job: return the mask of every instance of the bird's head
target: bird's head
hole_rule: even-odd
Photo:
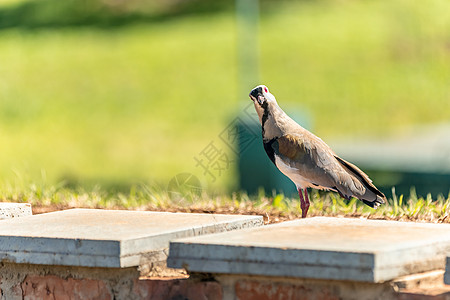
[[[264,85],[260,85],[256,87],[250,92],[249,96],[254,103],[259,105],[260,106],[267,102],[271,102],[276,103],[276,100],[274,96],[270,93],[268,88]]]
[[[268,88],[264,85],[259,85],[253,89],[252,90],[249,95],[250,99],[254,102],[254,105],[260,119],[261,123],[263,123],[262,120],[263,115],[268,113],[268,111],[273,104],[277,104],[275,97],[270,93]]]

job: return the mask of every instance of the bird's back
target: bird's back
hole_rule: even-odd
[[[355,197],[360,199],[368,205],[374,207],[384,202],[385,197],[372,183],[368,176],[356,166],[338,157],[334,152],[324,141],[295,122],[276,105],[272,107],[271,116],[268,117],[263,129],[263,137],[265,149],[267,153],[278,169],[292,180],[298,187],[303,188],[309,187],[337,191],[345,198]]]

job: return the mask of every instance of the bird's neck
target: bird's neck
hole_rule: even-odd
[[[262,134],[265,141],[275,138],[283,136],[285,134],[290,123],[293,122],[291,118],[275,103],[268,103],[267,107],[265,108],[263,113],[260,119],[262,126]]]

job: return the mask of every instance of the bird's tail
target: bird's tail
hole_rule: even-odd
[[[373,208],[377,208],[380,205],[386,203],[386,198],[384,194],[376,188],[369,177],[361,170],[353,164],[344,160],[337,156],[335,157],[339,162],[346,170],[357,178],[366,189],[365,195],[354,195],[361,200],[367,205]]]
[[[372,208],[376,208],[375,209],[379,207],[380,205],[385,203],[384,199],[379,196],[377,196],[377,199],[373,201],[370,201],[362,199],[363,203],[364,203]]]

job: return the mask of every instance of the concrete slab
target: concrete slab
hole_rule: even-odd
[[[447,256],[446,259],[446,264],[444,278],[444,283],[448,285],[450,285],[450,256]],[[449,254],[447,255],[450,255],[450,251]]]
[[[168,261],[168,267],[186,267],[189,271],[228,274],[238,274],[305,278],[361,281],[366,282],[384,282],[400,276],[444,268],[445,254],[450,248],[450,224],[431,224],[373,220],[337,218],[316,217],[234,232],[183,239],[171,242]]]
[[[69,210],[1,221],[0,230],[0,261],[7,261],[17,263],[23,263],[53,265],[64,265],[94,267],[113,267],[111,268],[138,266],[144,257],[154,262],[165,260],[169,243],[172,239],[220,232],[263,225],[262,216],[223,215],[217,214],[195,214],[137,211],[123,211],[84,209],[73,209]]]
[[[25,203],[11,203],[1,202],[0,205],[0,220],[15,218],[20,217],[28,216],[32,215],[32,213],[31,204]]]

